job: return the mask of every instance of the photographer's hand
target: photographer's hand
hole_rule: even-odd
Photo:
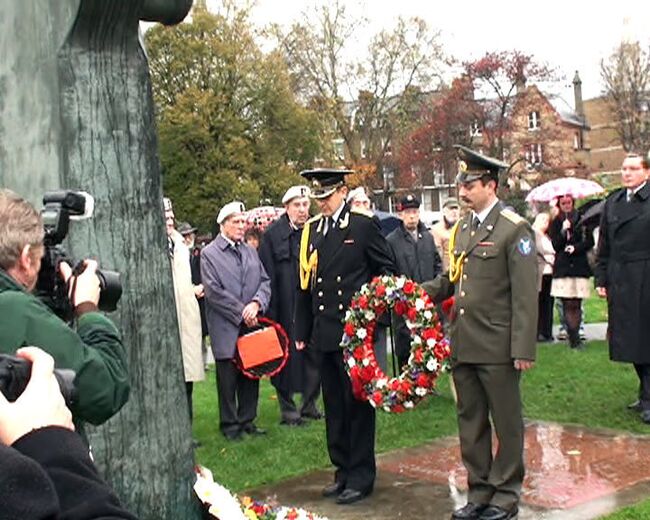
[[[66,406],[58,384],[53,372],[54,368],[54,361],[52,357],[37,347],[27,347],[19,350],[16,355],[32,362],[32,370],[30,380],[25,390],[15,402],[9,402],[0,392],[0,443],[10,445],[23,436],[31,431],[48,426],[58,426],[74,430],[71,412]]]
[[[69,285],[71,292],[74,288],[74,294],[69,294],[72,304],[75,309],[84,303],[90,303],[96,310],[100,296],[100,289],[99,280],[96,273],[98,265],[96,261],[87,259],[84,260],[85,270],[79,275],[73,278],[71,266],[64,262],[59,263],[59,270],[64,279]],[[76,277],[76,284],[74,279]]]

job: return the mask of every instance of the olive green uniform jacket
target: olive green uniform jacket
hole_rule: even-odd
[[[75,385],[77,390],[77,399],[71,408],[76,423],[79,419],[96,425],[103,423],[120,410],[128,399],[130,387],[128,379],[127,359],[118,330],[112,322],[100,312],[87,312],[78,318],[76,331],[70,328],[44,304],[17,284],[5,271],[0,270],[0,353],[14,354],[17,349],[26,346],[40,347],[54,358],[56,368],[64,368],[76,371]]]
[[[454,285],[444,276],[422,285],[437,303],[455,295],[454,319],[451,328],[452,360],[457,363],[494,364],[510,363],[515,359],[535,360],[538,304],[537,299],[537,270],[534,235],[527,221],[510,211],[502,210],[498,203],[489,214],[476,232],[472,232],[470,224],[471,215],[464,217],[456,229],[454,253],[456,257],[465,252],[462,275]]]

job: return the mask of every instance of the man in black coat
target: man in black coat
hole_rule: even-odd
[[[608,197],[601,217],[596,270],[596,288],[600,297],[606,297],[608,302],[610,358],[614,361],[633,363],[640,381],[638,400],[628,407],[639,412],[644,423],[650,424],[650,322],[648,315],[650,308],[650,184],[648,180],[650,173],[650,165],[647,158],[632,153],[624,159],[622,166],[622,189],[615,191]]]
[[[292,186],[284,195],[282,201],[286,211],[281,217],[269,226],[265,232],[258,252],[265,269],[271,280],[271,299],[267,316],[282,325],[290,339],[290,349],[287,363],[281,372],[272,378],[272,383],[276,389],[281,415],[281,424],[296,426],[304,424],[303,419],[320,419],[322,415],[317,408],[316,403],[320,390],[320,382],[318,353],[313,349],[297,351],[295,347],[294,320],[296,295],[298,286],[298,264],[301,232],[309,216],[310,201],[309,196],[309,188],[305,186]],[[294,393],[302,393],[302,402],[299,410],[293,398]]]
[[[367,401],[356,400],[352,393],[351,382],[345,368],[340,344],[343,333],[343,321],[353,295],[376,275],[395,273],[394,260],[388,244],[382,236],[379,225],[370,215],[354,212],[345,202],[348,190],[344,183],[344,175],[351,171],[321,169],[305,171],[301,174],[311,182],[312,197],[316,200],[322,214],[308,221],[303,230],[300,252],[300,287],[296,309],[296,347],[301,349],[308,345],[322,354],[321,373],[329,457],[336,469],[334,482],[323,490],[323,496],[337,496],[337,504],[348,504],[358,501],[372,492],[376,473],[374,453],[375,429],[375,410]]]
[[[398,214],[401,220],[401,225],[387,236],[387,240],[395,256],[397,270],[397,274],[405,276],[418,283],[434,279],[442,270],[442,263],[432,235],[421,221],[419,212],[420,202],[414,195],[409,194],[402,199],[398,206]],[[404,320],[400,318],[395,320],[396,326],[396,352],[400,368],[408,362],[411,336]]]

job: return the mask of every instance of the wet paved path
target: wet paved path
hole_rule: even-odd
[[[589,430],[577,427],[566,427],[552,423],[533,422],[526,425],[526,473],[519,520],[587,520],[596,518],[646,498],[650,495],[650,437],[628,435],[618,432]],[[301,506],[334,520],[377,519],[448,519],[452,510],[465,503],[465,471],[461,463],[457,439],[449,437],[415,448],[395,451],[378,457],[378,477],[374,494],[361,502],[350,506],[337,506],[332,499],[322,499],[319,492],[332,478],[332,471],[321,471],[250,492],[254,498],[276,497],[280,503]]]

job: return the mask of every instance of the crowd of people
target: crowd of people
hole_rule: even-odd
[[[650,323],[642,318],[650,303],[650,167],[646,156],[630,154],[622,164],[622,189],[612,192],[603,204],[597,241],[569,193],[559,196],[548,212],[538,214],[533,225],[498,200],[499,172],[507,165],[458,145],[458,198],[444,201],[441,221],[429,229],[420,221],[420,202],[414,194],[403,195],[397,209],[400,226],[384,234],[365,188],[347,189],[346,170],[320,169],[303,171],[305,184],[290,187],[282,199],[285,212],[262,233],[247,230],[244,204],[235,200],[221,207],[216,218],[220,231],[214,239],[197,243],[196,228],[176,221],[171,200],[164,199],[163,204],[190,419],[193,383],[204,379],[207,347],[215,358],[219,431],[232,442],[267,433],[256,424],[260,381],[243,372],[237,363],[239,339],[259,327],[262,316],[281,324],[289,339],[287,365],[271,379],[278,397],[280,424],[298,428],[308,421],[325,419],[327,451],[336,472],[322,494],[341,504],[355,503],[372,493],[375,480],[375,408],[354,398],[340,347],[345,312],[353,295],[376,275],[403,275],[421,284],[435,303],[455,299],[446,324],[452,347],[451,364],[457,407],[461,456],[468,473],[468,502],[452,514],[454,520],[503,520],[516,517],[524,474],[522,405],[519,387],[522,372],[534,367],[536,343],[553,339],[553,299],[559,299],[570,348],[580,350],[583,299],[589,296],[592,275],[598,295],[608,300],[610,359],[633,364],[640,380],[637,399],[628,406],[650,425]],[[69,283],[76,326],[72,329],[33,295],[43,253],[43,226],[39,213],[20,196],[2,189],[0,199],[0,353],[15,353],[33,363],[31,379],[24,393],[12,404],[0,394],[0,478],[28,479],[43,490],[35,507],[76,518],[93,518],[97,511],[116,518],[132,518],[99,476],[83,446],[83,422],[101,424],[120,410],[129,396],[128,368],[119,330],[97,309],[100,292],[95,262],[87,260],[81,273],[62,262],[59,275]],[[404,320],[393,318],[394,348],[399,368],[408,362],[411,338]],[[54,364],[74,370],[78,399],[65,403],[53,375]],[[374,344],[380,364],[386,370],[386,329],[392,322],[388,314],[379,324]],[[74,498],[72,488],[84,484],[96,498],[90,504]],[[13,496],[0,497],[2,510],[21,511],[22,503]],[[492,448],[492,429],[500,446],[495,453]],[[310,205],[316,204],[320,214],[310,218]],[[50,455],[60,448],[64,452],[54,463]],[[324,411],[316,405],[322,391]],[[588,258],[595,246],[595,262]]]

